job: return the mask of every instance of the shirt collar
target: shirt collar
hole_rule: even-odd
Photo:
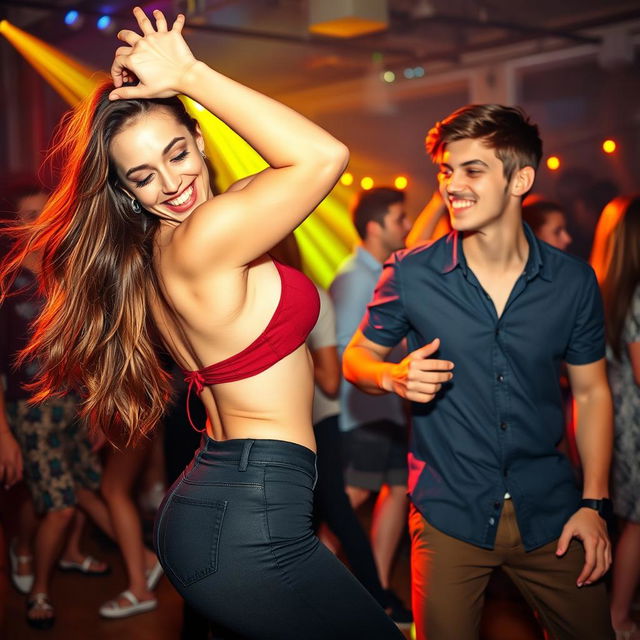
[[[364,264],[368,268],[378,273],[382,271],[383,265],[369,252],[361,245],[359,245],[356,250],[357,254],[357,260]]]
[[[548,258],[548,249],[538,239],[527,224],[523,222],[524,232],[529,245],[529,256],[524,271],[528,280],[533,279],[537,275],[548,281],[552,281],[552,273]],[[446,237],[445,242],[447,249],[444,253],[444,263],[440,273],[447,274],[459,266],[465,278],[468,273],[468,267],[462,246],[462,236],[455,229]],[[546,256],[547,260],[543,260]]]

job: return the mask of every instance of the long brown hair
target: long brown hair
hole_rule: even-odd
[[[40,251],[42,255],[40,286],[45,298],[43,310],[35,322],[31,339],[20,359],[37,359],[41,369],[31,387],[34,403],[62,393],[67,388],[74,388],[82,394],[81,415],[89,420],[90,425],[101,428],[113,441],[130,441],[149,432],[161,417],[170,395],[169,380],[157,357],[157,338],[150,310],[150,300],[159,295],[160,289],[152,262],[153,240],[160,219],[144,211],[134,212],[131,200],[121,189],[109,153],[110,140],[132,119],[159,108],[167,110],[194,135],[197,127],[178,98],[145,100],[108,100],[113,85],[105,83],[65,118],[58,132],[51,156],[61,171],[61,179],[38,219],[26,228],[11,230],[16,240],[13,249],[0,265],[0,302],[8,293],[17,269],[30,251]]]
[[[592,256],[592,264],[596,270],[602,288],[605,314],[605,320],[607,341],[616,359],[620,359],[623,349],[623,335],[625,324],[632,302],[634,293],[640,282],[640,194],[632,197],[619,197],[610,202],[603,211],[596,231]]]

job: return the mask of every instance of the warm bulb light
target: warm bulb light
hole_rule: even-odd
[[[552,156],[547,159],[546,164],[549,170],[554,171],[559,169],[560,165],[560,159],[556,156]]]
[[[369,190],[374,186],[374,182],[372,178],[367,176],[361,179],[360,186],[365,190]]]
[[[399,176],[395,178],[394,183],[395,187],[399,190],[403,190],[407,187],[408,183],[408,179],[404,176]]]
[[[602,144],[602,148],[605,153],[609,154],[614,153],[617,147],[617,145],[615,141],[611,139],[606,139]]]
[[[350,186],[354,183],[354,178],[352,174],[348,172],[346,172],[341,176],[340,181],[340,183],[345,186]]]

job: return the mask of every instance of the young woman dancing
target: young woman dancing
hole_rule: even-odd
[[[602,287],[606,324],[608,372],[615,408],[615,430],[612,466],[612,490],[613,512],[619,519],[619,535],[614,554],[611,588],[611,617],[617,640],[640,640],[640,632],[632,610],[640,580],[640,471],[638,465],[640,454],[640,194],[615,198],[603,209],[595,233],[591,261]]]
[[[22,245],[44,248],[43,284],[48,300],[26,355],[40,358],[43,368],[35,399],[70,384],[84,391],[84,415],[110,435],[132,439],[150,432],[165,410],[169,382],[157,359],[154,341],[158,335],[207,409],[206,440],[193,462],[169,492],[157,518],[155,536],[158,555],[170,580],[187,601],[220,625],[245,638],[399,638],[403,637],[372,597],[311,532],[312,497],[316,473],[311,411],[313,388],[312,364],[304,342],[317,317],[318,299],[314,286],[300,272],[275,262],[265,253],[300,223],[328,193],[346,165],[348,153],[344,145],[294,111],[227,78],[195,59],[181,35],[185,17],[179,16],[169,30],[163,13],[154,11],[155,25],[138,7],[133,11],[141,33],[125,30],[111,70],[114,86],[100,88],[68,121],[62,142],[66,166],[63,180]],[[232,186],[226,193],[213,198],[200,130],[175,96],[186,93],[242,135],[271,165],[267,169]],[[5,283],[19,255],[13,255],[0,273]]]

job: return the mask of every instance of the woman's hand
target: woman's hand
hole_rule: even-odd
[[[185,21],[184,15],[179,14],[170,31],[162,11],[154,10],[155,27],[142,9],[135,6],[133,13],[143,35],[131,30],[121,30],[117,37],[128,45],[117,48],[111,72],[115,88],[110,95],[110,99],[162,98],[176,96],[180,91],[179,86],[185,75],[197,62],[181,34]],[[138,81],[136,86],[123,86],[123,84]]]
[[[8,429],[0,431],[0,485],[3,485],[5,489],[8,489],[22,479],[23,469],[23,460],[21,451],[19,446],[12,434]]]

